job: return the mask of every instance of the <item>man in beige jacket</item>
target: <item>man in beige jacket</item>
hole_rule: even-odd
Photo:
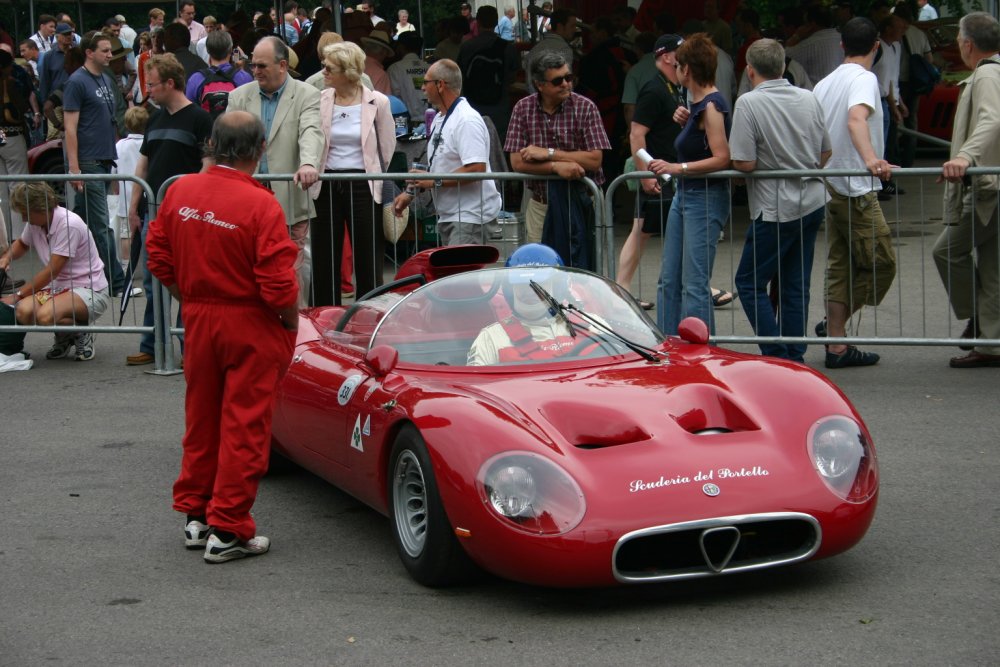
[[[266,150],[257,171],[258,175],[294,173],[294,181],[276,181],[268,183],[283,209],[292,239],[299,246],[298,274],[300,289],[300,305],[307,304],[310,287],[311,264],[309,248],[309,221],[315,215],[311,197],[307,190],[318,178],[324,136],[320,126],[320,95],[317,88],[289,77],[288,48],[281,40],[274,37],[266,37],[257,42],[249,63],[256,81],[239,87],[230,93],[226,111],[246,111],[261,119],[265,126]]]
[[[1000,82],[1000,26],[995,18],[983,12],[974,12],[962,17],[957,41],[963,61],[974,72],[963,82],[953,126],[950,158],[943,166],[943,179],[947,181],[944,198],[944,230],[935,244],[933,255],[956,317],[969,320],[961,338],[1000,339],[1000,249],[998,245],[998,196],[1000,178],[996,174],[971,176],[965,172],[970,167],[1000,167]],[[950,359],[950,367],[958,368],[1000,367],[1000,347],[962,346],[969,354]]]

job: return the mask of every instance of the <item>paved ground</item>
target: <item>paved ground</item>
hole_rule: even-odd
[[[953,371],[945,366],[952,349],[890,348],[878,367],[829,372],[866,418],[881,457],[882,489],[879,510],[868,537],[855,549],[834,559],[767,573],[679,585],[591,591],[550,591],[489,579],[468,588],[429,591],[411,582],[396,558],[386,520],[308,474],[292,470],[265,479],[254,515],[274,541],[273,553],[257,559],[210,568],[181,546],[181,518],[170,510],[170,487],[177,470],[183,423],[184,377],[153,377],[122,363],[135,348],[134,338],[99,334],[96,360],[88,363],[39,361],[30,372],[0,375],[7,415],[0,439],[0,573],[0,664],[393,664],[424,665],[485,663],[575,665],[636,664],[994,664],[1000,651],[996,554],[1000,550],[997,441],[997,370]],[[35,334],[27,342],[35,358],[43,357],[49,337]],[[820,350],[810,350],[809,361],[816,365]],[[907,275],[900,285],[914,290]]]

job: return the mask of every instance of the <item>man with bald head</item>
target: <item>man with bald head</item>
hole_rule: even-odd
[[[155,219],[150,223],[147,241],[148,267],[185,307],[186,426],[180,475],[175,483],[173,508],[185,514],[184,543],[188,549],[204,549],[204,560],[212,564],[268,552],[270,539],[257,535],[251,512],[260,478],[268,467],[273,394],[292,357],[298,322],[295,262],[298,250],[287,234],[284,213],[272,194],[252,176],[265,149],[264,124],[249,112],[233,111],[220,116],[214,124],[208,151],[217,164],[202,173],[183,176],[170,187]]]
[[[263,37],[254,47],[249,65],[256,80],[232,91],[229,96],[227,111],[248,111],[264,123],[267,146],[258,168],[258,174],[294,174],[294,181],[274,181],[269,184],[285,214],[290,236],[300,249],[300,300],[303,305],[308,301],[309,281],[311,270],[308,248],[309,221],[316,213],[307,189],[319,178],[320,160],[325,141],[320,125],[320,92],[314,87],[289,76],[289,49],[279,38]]]

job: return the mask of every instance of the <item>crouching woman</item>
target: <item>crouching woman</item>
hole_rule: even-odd
[[[48,184],[41,182],[18,183],[10,192],[10,206],[28,222],[22,234],[0,258],[0,268],[5,269],[33,248],[45,266],[12,295],[3,298],[4,302],[15,305],[16,322],[23,325],[62,326],[86,325],[97,320],[110,305],[111,299],[102,263],[87,225],[79,216],[58,205],[57,195]],[[46,355],[47,359],[66,358],[74,347],[76,360],[88,361],[94,358],[94,337],[91,333],[75,334],[56,333],[53,345]]]

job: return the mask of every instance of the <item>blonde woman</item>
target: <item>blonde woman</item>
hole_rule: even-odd
[[[47,184],[40,181],[15,185],[10,194],[11,206],[28,223],[21,235],[0,258],[0,269],[7,270],[13,262],[33,248],[44,265],[35,275],[13,294],[2,299],[4,303],[14,305],[17,322],[22,325],[57,326],[85,325],[98,319],[111,303],[108,284],[94,240],[85,222],[74,213],[58,205],[57,193]],[[90,332],[78,335],[55,334],[55,342],[46,355],[47,360],[69,357],[71,347],[75,347],[75,359],[88,362],[94,358],[94,337]]]
[[[363,87],[361,80],[365,65],[365,55],[359,46],[350,41],[329,45],[324,52],[324,74],[326,87],[321,94],[320,114],[325,143],[321,156],[326,174],[382,173],[392,157],[395,147],[395,128],[387,96]],[[330,181],[322,180],[309,189],[315,199],[316,217],[312,227],[312,248],[314,271],[314,305],[340,304],[341,279],[338,264],[342,255],[345,225],[353,248],[356,292],[361,295],[382,284],[384,241],[381,222],[382,180],[364,182]]]

